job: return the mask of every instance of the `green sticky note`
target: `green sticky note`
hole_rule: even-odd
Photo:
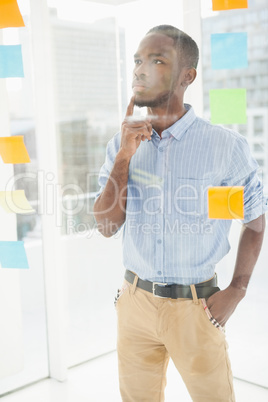
[[[246,89],[215,89],[210,91],[210,100],[211,122],[214,124],[244,124],[247,122],[246,105],[247,102],[246,97]]]

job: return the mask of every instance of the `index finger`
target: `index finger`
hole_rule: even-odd
[[[125,117],[132,116],[133,114],[134,108],[134,104],[135,96],[132,96],[132,97],[127,108],[126,114]]]

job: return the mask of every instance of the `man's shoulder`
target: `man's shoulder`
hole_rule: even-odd
[[[204,118],[198,117],[197,117],[195,121],[196,127],[203,131],[201,133],[213,136],[220,136],[228,138],[234,140],[234,141],[238,139],[245,138],[245,137],[238,132],[230,128],[228,128],[218,124],[213,124],[208,120]]]
[[[118,149],[119,150],[121,139],[121,132],[117,132],[116,134],[112,136],[109,141],[108,140],[107,147],[108,151],[113,152],[114,150],[117,154]]]
[[[116,143],[120,142],[121,138],[121,133],[120,131],[118,132],[112,136],[108,142],[108,144],[111,143]]]

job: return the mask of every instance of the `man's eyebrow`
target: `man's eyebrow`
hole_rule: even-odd
[[[147,56],[152,57],[160,57],[167,58],[165,54],[163,53],[151,53]],[[134,58],[139,58],[140,56],[140,54],[136,53],[135,55],[134,53]]]
[[[166,54],[164,53],[151,53],[150,52],[149,57],[162,57],[166,58]]]

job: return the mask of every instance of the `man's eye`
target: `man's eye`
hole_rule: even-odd
[[[153,62],[155,64],[163,64],[163,62],[162,61],[158,59],[154,59]]]
[[[141,64],[141,60],[139,59],[135,59],[134,62],[134,64],[138,65]]]

